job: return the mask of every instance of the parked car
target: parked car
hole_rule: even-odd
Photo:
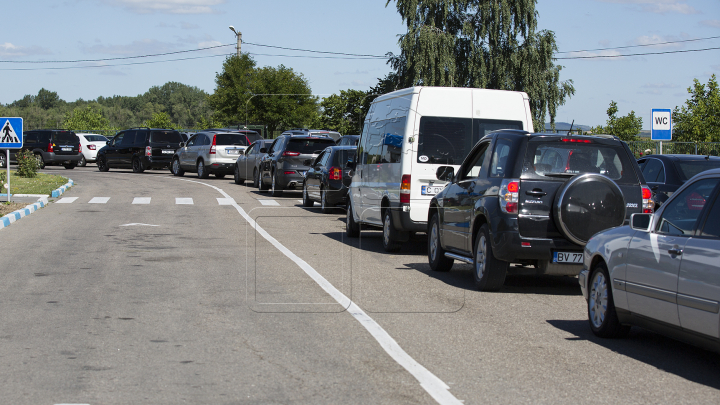
[[[100,149],[106,145],[109,140],[105,136],[96,134],[78,133],[77,135],[80,141],[82,148],[82,157],[77,166],[85,167],[88,162],[93,163],[96,161],[97,153]]]
[[[238,157],[235,164],[234,179],[236,184],[244,184],[246,180],[252,180],[255,188],[259,188],[259,165],[264,154],[260,150],[268,148],[273,141],[272,139],[262,139],[254,142]]]
[[[511,262],[535,267],[536,274],[576,276],[582,270],[583,247],[593,234],[609,228],[623,225],[633,213],[652,212],[653,206],[650,189],[645,184],[636,161],[627,145],[614,136],[566,136],[554,134],[537,134],[516,130],[501,130],[484,136],[473,148],[455,174],[453,166],[440,166],[437,170],[437,179],[450,182],[431,200],[428,215],[428,257],[431,269],[438,271],[449,271],[455,259],[474,265],[474,282],[479,290],[494,291],[502,287]],[[563,163],[556,165],[544,162],[561,159]]]
[[[632,324],[720,352],[720,267],[717,261],[720,248],[720,169],[713,169],[694,176],[681,187],[653,214],[634,214],[630,225],[616,228],[594,235],[585,246],[583,268],[578,280],[587,303],[590,328],[595,335],[606,338],[621,337],[627,334]]]
[[[256,131],[247,129],[219,128],[213,128],[207,129],[201,132],[221,133],[219,132],[226,133],[235,133],[245,135],[247,141],[247,145],[249,145],[253,142],[263,139],[262,135]]]
[[[175,152],[170,169],[175,176],[182,176],[187,172],[196,172],[199,178],[208,178],[210,174],[214,174],[217,178],[222,178],[226,175],[234,173],[235,163],[238,158],[249,145],[247,135],[235,132],[199,132],[191,137],[187,143],[181,143],[179,149]]]
[[[337,141],[337,145],[340,146],[357,146],[360,138],[360,135],[344,135]]]
[[[335,131],[326,130],[318,129],[308,129],[297,128],[285,131],[281,135],[299,136],[297,135],[305,136],[315,136],[317,137],[322,136],[326,136],[331,138],[335,141],[339,140],[342,136],[339,132]]]
[[[149,168],[161,169],[170,167],[174,153],[180,146],[182,138],[179,132],[173,129],[145,128],[132,128],[120,132],[109,141],[107,145],[98,151],[96,163],[100,171],[106,172],[111,168],[132,168],[133,172],[140,173]]]
[[[656,208],[662,204],[684,183],[695,175],[703,171],[715,168],[720,168],[720,157],[711,156],[671,154],[672,155],[651,155],[638,159],[638,163],[643,173],[644,178],[653,192],[653,199],[656,204]]]
[[[332,138],[325,136],[288,135],[280,135],[273,143],[267,151],[260,149],[261,153],[267,152],[260,162],[260,190],[270,190],[272,196],[280,196],[284,189],[294,189],[302,184],[305,172],[310,168],[303,163],[308,159],[314,159],[326,147],[336,145]]]
[[[43,168],[47,165],[57,165],[61,164],[67,169],[74,169],[78,163],[82,158],[82,148],[79,137],[72,131],[60,129],[42,129],[40,130],[32,130],[23,132],[23,147],[19,150],[28,150],[32,152],[37,160],[39,168]],[[17,163],[16,158],[16,154],[18,150],[10,150],[10,164]],[[0,160],[0,167],[5,167],[6,150],[0,149],[0,154],[3,156]]]
[[[399,251],[402,242],[408,241],[410,232],[427,232],[428,209],[432,197],[442,189],[446,182],[437,180],[435,173],[440,165],[452,165],[456,169],[475,144],[488,132],[506,128],[532,131],[533,127],[527,93],[519,92],[466,88],[412,87],[377,97],[370,106],[358,146],[357,161],[349,163],[354,172],[349,192],[346,229],[349,237],[357,237],[362,226],[375,227],[383,230],[383,247],[387,252]]]
[[[347,191],[351,181],[350,170],[345,166],[350,157],[355,155],[357,148],[353,146],[333,146],[326,148],[313,162],[309,159],[303,163],[310,167],[305,174],[305,179],[303,183],[303,206],[312,207],[315,201],[321,202],[321,213],[329,213],[334,206],[347,203]]]

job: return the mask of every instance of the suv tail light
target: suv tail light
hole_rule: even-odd
[[[402,176],[401,180],[400,195],[400,203],[410,203],[411,180],[411,175],[407,174]]]
[[[78,153],[82,153],[82,146],[83,145],[79,144],[78,149]]]
[[[145,156],[149,156],[148,157],[152,156],[152,148],[149,146],[148,145],[145,149]]]
[[[298,156],[301,154],[298,152],[286,151],[281,155],[284,156]]]
[[[211,146],[209,153],[210,154],[216,154],[216,135],[214,135],[213,138]]]
[[[642,205],[643,213],[654,213],[654,201],[652,198],[652,190],[646,185],[642,185]]]
[[[332,180],[342,180],[342,171],[340,168],[336,167],[331,167],[329,170],[329,179]]]
[[[514,214],[518,213],[519,179],[506,179],[501,182],[499,197],[499,201],[501,210],[506,213]]]
[[[53,146],[54,146],[52,142],[51,141],[48,145],[47,152],[52,153],[50,152],[54,152],[54,150]]]

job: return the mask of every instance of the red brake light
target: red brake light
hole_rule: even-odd
[[[642,197],[643,199],[647,199],[651,198],[652,194],[650,189],[648,188],[643,187],[642,190]]]
[[[298,152],[286,151],[281,155],[284,156],[298,156],[301,154]]]
[[[400,203],[410,203],[411,180],[411,175],[403,175],[401,179],[400,196]]]
[[[212,144],[210,149],[209,154],[216,154],[216,135],[213,136]]]
[[[519,191],[519,183],[514,181],[512,182],[510,182],[507,187],[509,192],[515,193]]]
[[[654,213],[654,208],[655,203],[652,197],[652,192],[648,186],[644,185],[642,187],[642,213]]]
[[[148,157],[152,156],[152,148],[149,146],[147,146],[145,150],[145,156],[149,156]]]
[[[579,143],[592,143],[592,141],[587,139],[566,138],[565,138],[561,139],[562,142]]]
[[[54,152],[54,150],[52,142],[50,143],[49,143],[47,152]]]
[[[331,167],[329,170],[329,179],[332,180],[342,180],[342,171],[340,168],[336,167]]]
[[[499,201],[501,209],[504,212],[512,214],[518,214],[519,188],[519,179],[504,179],[501,183],[499,194]]]
[[[82,145],[80,144],[78,148],[78,152],[81,153],[82,153]]]
[[[89,146],[88,144],[88,149],[91,150],[96,150],[96,145],[94,145],[90,144]]]

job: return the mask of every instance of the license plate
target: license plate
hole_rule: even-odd
[[[173,154],[176,152],[173,150],[162,150],[162,154]]]
[[[63,147],[62,146],[61,151],[72,151],[72,147]]]
[[[439,193],[445,187],[439,186],[421,186],[421,194],[424,195],[435,195]]]
[[[234,149],[227,149],[226,152],[230,155],[238,155],[240,154],[240,150]]]
[[[553,261],[555,263],[564,263],[583,264],[583,252],[554,252]]]

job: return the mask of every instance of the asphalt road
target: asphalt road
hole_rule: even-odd
[[[344,211],[326,215],[301,207],[299,192],[286,192],[278,199],[232,182],[232,178],[199,180],[193,173],[181,178],[154,169],[139,175],[120,169],[100,174],[94,165],[83,168],[48,167],[44,172],[71,177],[76,184],[59,199],[0,232],[0,403],[17,404],[287,404],[441,404],[720,403],[720,356],[634,327],[627,340],[596,339],[587,325],[586,308],[575,278],[511,276],[500,293],[475,292],[469,266],[456,263],[451,273],[432,273],[427,264],[425,235],[417,235],[397,254],[383,253],[379,231],[363,231],[359,240],[344,237]]]

